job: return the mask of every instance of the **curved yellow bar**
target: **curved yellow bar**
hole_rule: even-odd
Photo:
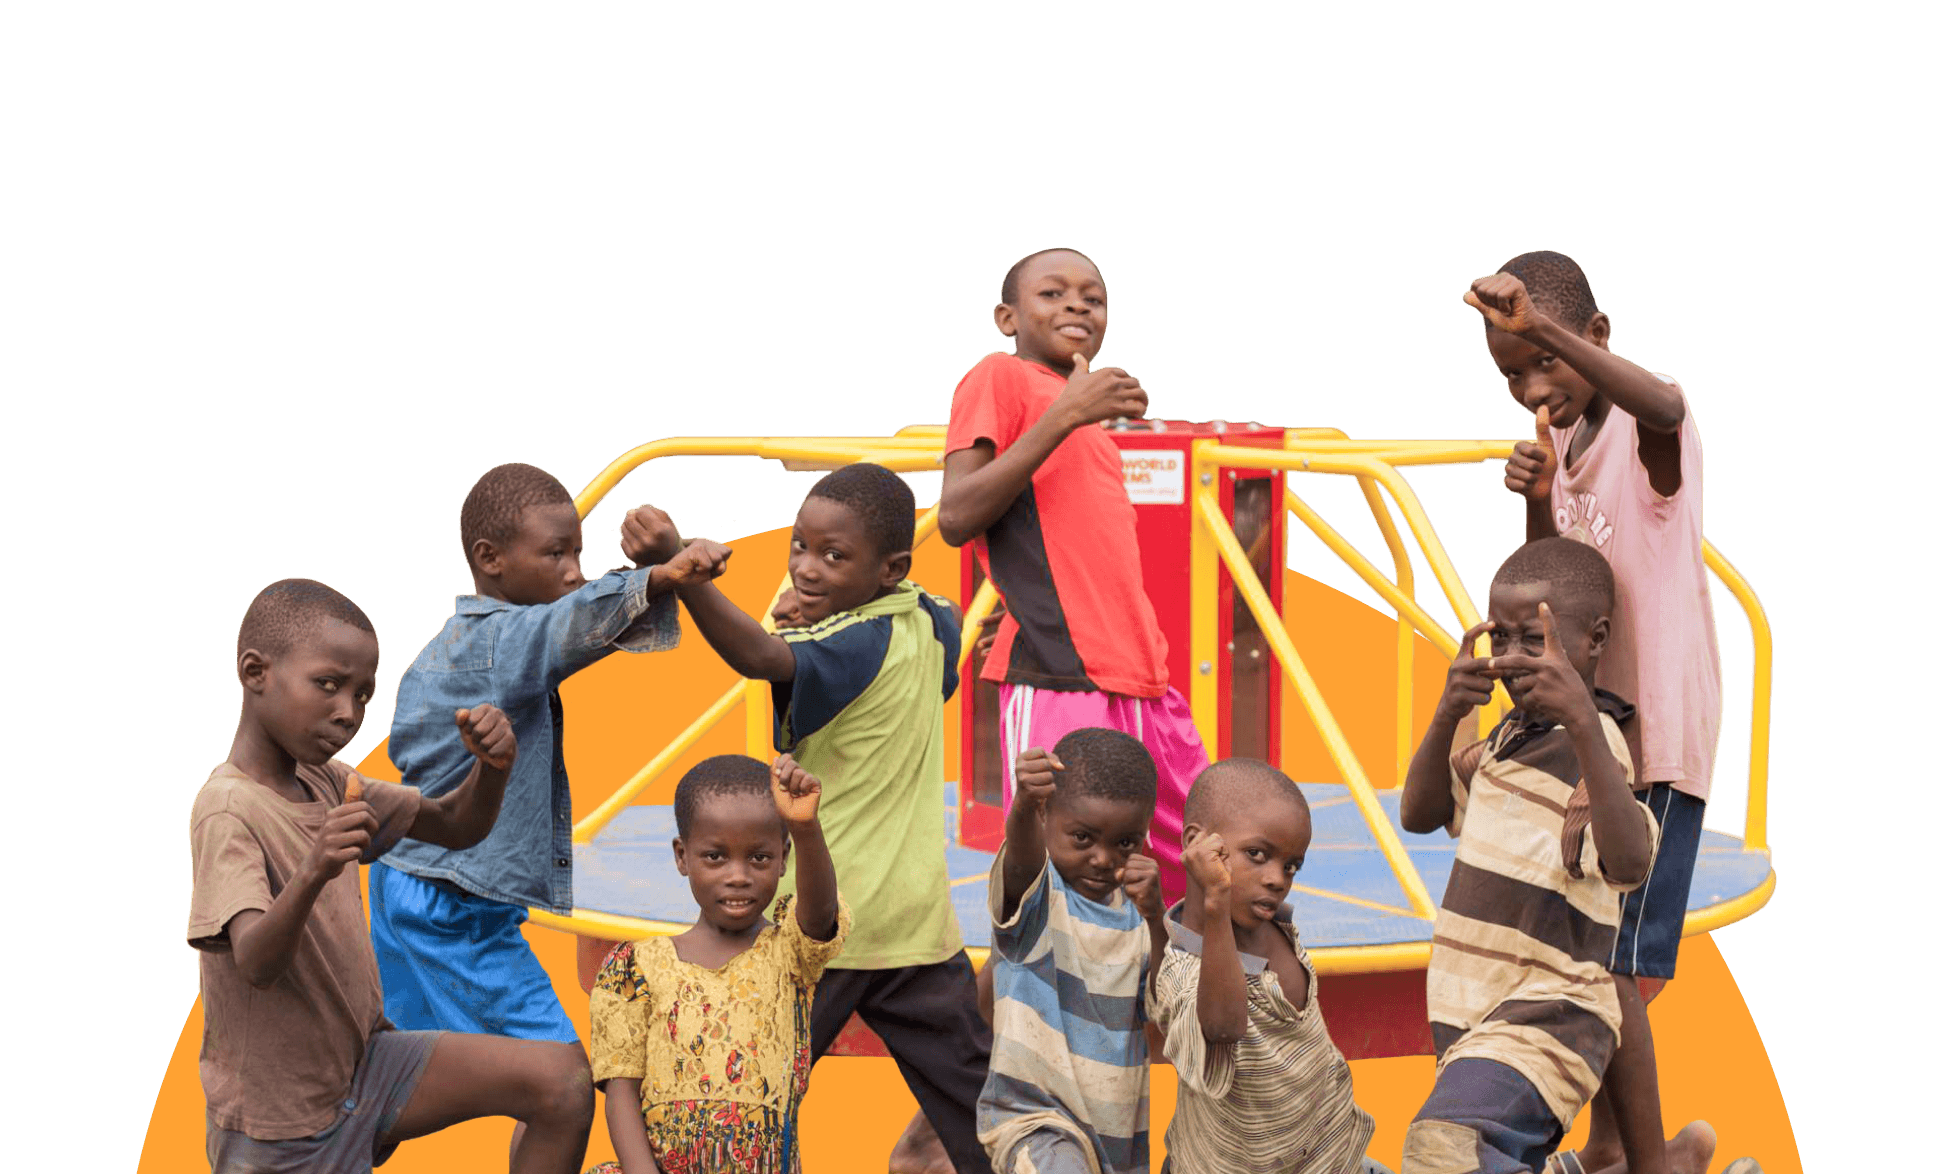
[[[1707,540],[1703,549],[1707,565],[1739,602],[1749,622],[1753,643],[1752,707],[1746,818],[1744,840],[1748,848],[1767,848],[1767,795],[1772,657],[1772,639],[1769,623],[1763,608],[1747,581]]]
[[[750,682],[744,679],[734,684],[675,739],[574,827],[572,839],[575,844],[587,843],[664,771],[704,735],[737,703],[741,701],[749,687],[766,682]]]
[[[1264,636],[1290,680],[1347,785],[1363,817],[1417,916],[1433,920],[1436,906],[1384,812],[1359,763],[1303,661],[1287,635],[1281,620],[1220,509],[1212,487],[1202,486],[1195,490],[1194,499],[1202,520],[1234,582],[1254,614]]]

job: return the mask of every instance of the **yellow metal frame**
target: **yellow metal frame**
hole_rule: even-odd
[[[1480,617],[1418,499],[1398,467],[1504,459],[1513,451],[1513,441],[1355,440],[1334,429],[1290,429],[1280,450],[1198,441],[1192,445],[1192,526],[1189,556],[1192,672],[1188,698],[1204,741],[1216,746],[1219,726],[1217,581],[1222,562],[1315,727],[1408,901],[1410,915],[1432,921],[1436,906],[1380,805],[1379,799],[1219,506],[1219,473],[1242,469],[1351,476],[1359,485],[1394,565],[1393,577],[1384,574],[1292,489],[1285,491],[1285,507],[1396,611],[1397,698],[1395,752],[1402,772],[1413,753],[1413,659],[1416,634],[1452,657],[1458,642],[1416,602],[1413,565],[1385,499],[1392,499],[1463,631]],[[642,444],[607,466],[575,500],[583,517],[626,475],[652,460],[676,456],[752,456],[781,461],[787,468],[828,468],[867,460],[901,471],[929,471],[941,467],[943,427],[915,425],[889,437],[757,437],[673,438]],[[740,703],[749,754],[766,757],[772,718],[770,694],[762,683],[743,680],[730,687],[682,732],[574,828],[574,843],[586,843]],[[1771,653],[1770,625],[1748,582],[1706,541],[1705,561],[1745,611],[1754,643],[1750,762],[1744,843],[1747,850],[1766,852]],[[1430,946],[1426,941],[1395,945],[1319,948],[1311,952],[1318,972],[1340,974],[1419,969],[1426,965]],[[594,937],[621,939],[678,932],[681,925],[578,909],[568,917],[533,909],[535,924]],[[1686,915],[1685,935],[1705,932],[1746,917],[1768,903],[1777,882],[1774,872],[1754,891]],[[994,585],[986,581],[966,610],[959,668],[967,662],[980,622],[997,602]],[[1500,690],[1479,719],[1485,731],[1507,702]],[[916,544],[936,533],[935,508],[919,520]],[[774,597],[789,586],[785,574]]]

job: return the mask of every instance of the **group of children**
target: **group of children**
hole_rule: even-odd
[[[948,430],[938,528],[952,545],[971,543],[1007,605],[983,667],[1000,692],[1006,838],[990,871],[991,963],[974,971],[950,903],[942,806],[944,704],[957,687],[961,615],[909,581],[915,500],[899,476],[859,464],[821,478],[799,509],[772,632],[714,586],[732,554],[644,506],[625,515],[620,545],[634,567],[584,580],[578,512],[559,481],[525,464],[491,469],[466,498],[460,528],[474,587],[401,678],[389,750],[406,786],[364,779],[332,758],[355,734],[375,685],[377,641],[363,612],[328,586],[286,579],[252,602],[237,642],[244,706],[233,748],[195,801],[190,942],[201,951],[209,1158],[214,1171],[368,1171],[402,1141],[477,1116],[515,1117],[511,1171],[578,1171],[600,1086],[619,1172],[800,1171],[798,1115],[813,1066],[853,1014],[881,1036],[922,1110],[890,1157],[892,1171],[1143,1172],[1149,1168],[1148,1066],[1155,1049],[1179,1071],[1166,1170],[1360,1172],[1373,1127],[1320,1014],[1317,981],[1286,904],[1313,830],[1300,788],[1266,762],[1208,762],[1138,575],[1136,521],[1104,422],[1145,413],[1145,391],[1122,369],[1090,369],[1106,332],[1106,286],[1089,259],[1062,248],[1025,257],[1005,277],[995,323],[1017,346],[978,364],[957,387]],[[1714,1142],[1700,1122],[1664,1143],[1639,977],[1668,978],[1674,964],[1718,720],[1718,660],[1700,561],[1698,437],[1679,388],[1608,353],[1608,323],[1569,259],[1539,252],[1473,284],[1491,354],[1540,428],[1509,462],[1507,486],[1527,498],[1529,542],[1497,572],[1487,620],[1467,633],[1404,784],[1403,824],[1461,835],[1431,954],[1428,994],[1438,1078],[1405,1140],[1404,1173],[1616,1168],[1703,1174]],[[615,948],[593,982],[590,1057],[519,929],[529,907],[572,909],[571,805],[562,752],[561,681],[617,649],[648,653],[678,640],[677,604],[731,668],[773,685],[776,760],[721,755],[698,764],[676,786],[674,858],[700,910],[690,931]],[[1501,682],[1517,708],[1480,743],[1457,745],[1461,721]],[[1584,1154],[1552,1154],[1585,1103],[1594,1125]],[[371,863],[368,933],[351,862]]]

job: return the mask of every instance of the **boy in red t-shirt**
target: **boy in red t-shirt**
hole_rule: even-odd
[[[1191,782],[1209,762],[1185,700],[1168,680],[1166,642],[1143,586],[1134,510],[1125,491],[1119,450],[1096,424],[1146,413],[1146,395],[1137,380],[1118,368],[1089,369],[1104,339],[1107,303],[1104,281],[1090,259],[1070,249],[1050,249],[1022,259],[1006,274],[994,319],[1000,332],[1016,340],[1015,355],[991,354],[969,371],[955,390],[946,441],[938,530],[952,546],[978,540],[977,556],[1003,596],[1007,610],[981,676],[1000,685],[1000,760],[1007,765],[1002,798],[1007,811],[1014,791],[1010,765],[1026,747],[1054,745],[1074,728],[1103,727],[1121,731],[1142,741],[1159,768],[1157,807],[1150,828],[1150,854],[1159,862],[1164,891],[1174,899],[1185,891],[1180,855],[1181,814]]]

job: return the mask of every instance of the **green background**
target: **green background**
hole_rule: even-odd
[[[197,977],[183,940],[188,802],[234,732],[234,625],[257,588],[289,573],[322,578],[364,605],[385,641],[380,697],[350,761],[382,738],[397,676],[467,584],[455,534],[459,499],[485,467],[527,459],[577,487],[634,441],[699,433],[872,433],[945,417],[954,380],[999,341],[988,318],[1005,265],[1038,245],[1080,245],[1099,261],[1115,299],[1106,357],[1147,381],[1156,413],[1343,427],[1355,435],[1524,435],[1460,291],[1517,251],[1561,247],[1587,267],[1621,353],[1683,379],[1705,438],[1709,532],[1762,592],[1780,637],[1770,822],[1782,884],[1769,911],[1718,936],[1776,1062],[1807,1166],[1839,1168],[1911,1134],[1913,1041],[1932,1037],[1912,974],[1931,955],[1915,859],[1932,807],[1912,743],[1929,625],[1918,614],[1931,529],[1911,496],[1928,431],[1926,184],[1909,53],[1924,33],[1885,17],[1533,9],[1219,16],[987,6],[963,13],[738,8],[708,17],[638,9],[65,7],[10,20],[6,365],[14,812],[11,1056],[31,1091],[4,1146],[11,1167],[118,1168],[133,1159]],[[733,537],[785,521],[808,479],[748,462],[682,462],[633,476],[616,498],[668,506],[689,533]],[[1496,467],[1415,475],[1468,582],[1482,583],[1522,528]],[[1721,599],[1730,706],[1715,825],[1736,829],[1741,793],[1744,624]],[[612,515],[588,527],[588,566],[618,563]],[[1295,563],[1344,585],[1319,548],[1295,544]],[[1352,519],[1353,496],[1316,490],[1317,506]]]

